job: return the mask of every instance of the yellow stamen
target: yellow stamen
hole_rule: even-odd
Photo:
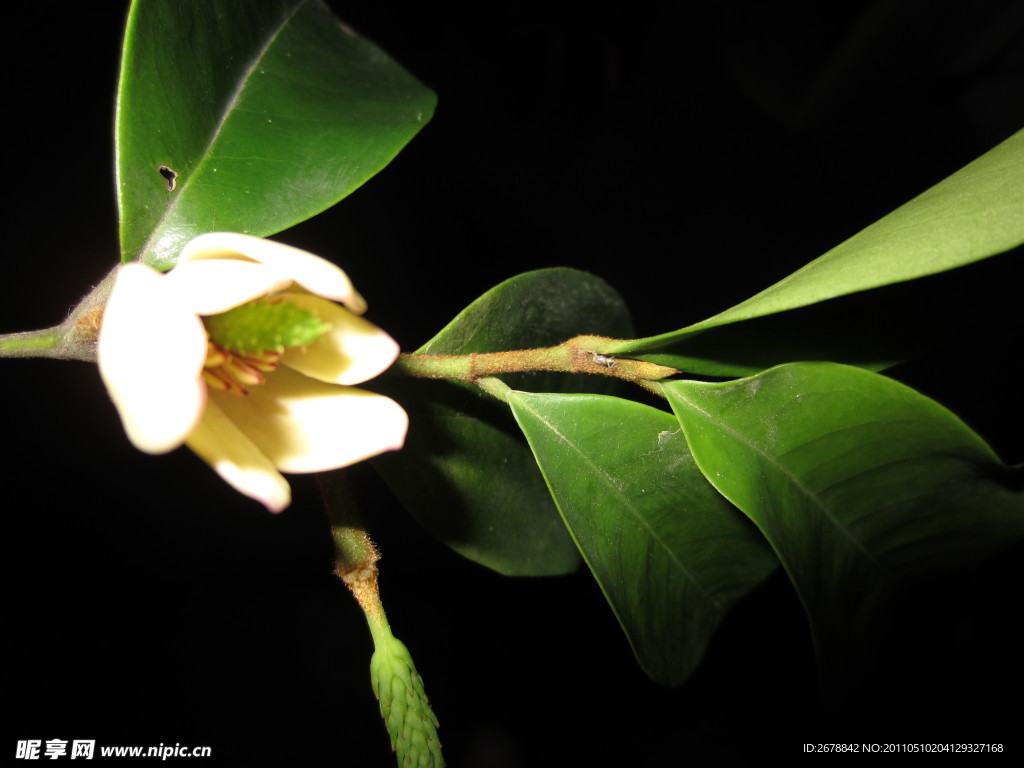
[[[223,375],[220,369],[205,369],[202,373],[203,378],[208,386],[218,391],[231,392],[241,395],[248,394],[244,391],[238,392],[238,385],[233,383]]]
[[[278,361],[282,353],[271,350],[255,355],[247,355],[245,359],[247,363],[257,370],[264,372],[270,372],[276,370],[278,365]]]
[[[260,353],[249,353],[243,354],[232,352],[208,340],[207,356],[202,374],[205,382],[213,389],[238,396],[248,396],[247,386],[258,386],[265,383],[264,373],[275,371],[282,353],[271,349]]]
[[[221,348],[216,345],[211,341],[208,341],[208,345],[207,358],[205,364],[205,368],[214,368],[224,364],[229,358],[228,354]]]
[[[249,365],[242,358],[234,357],[226,362],[222,368],[230,376],[239,382],[246,385],[255,386],[262,385],[265,380],[261,373],[253,367]]]

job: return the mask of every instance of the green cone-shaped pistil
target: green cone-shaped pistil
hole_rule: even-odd
[[[205,325],[213,342],[223,348],[241,354],[274,351],[280,352],[288,348],[309,345],[331,328],[311,312],[281,298],[269,297],[252,301],[220,314],[204,318]]]

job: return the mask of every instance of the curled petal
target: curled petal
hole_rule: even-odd
[[[207,349],[205,329],[198,317],[178,301],[174,292],[169,290],[163,275],[148,266],[132,263],[121,268],[105,310],[98,346],[98,360],[101,376],[120,415],[129,439],[139,449],[148,453],[165,453],[181,445],[200,419],[205,401],[205,388],[200,379]]]
[[[274,291],[281,290],[290,286],[292,281],[281,277],[264,265],[249,261],[234,259],[206,259],[180,264],[165,276],[169,286],[178,293],[182,300],[195,314],[208,315],[221,313]]]
[[[303,308],[331,326],[330,330],[308,346],[288,349],[281,358],[282,363],[309,376],[326,382],[347,385],[361,383],[380,374],[393,363],[399,352],[399,345],[383,330],[334,303],[309,294],[283,293],[282,298]]]
[[[357,293],[348,277],[340,268],[328,261],[303,250],[270,240],[236,233],[216,232],[200,235],[189,242],[181,252],[178,264],[183,265],[194,261],[210,259],[247,259],[265,265],[281,279],[294,281],[310,292],[345,304],[352,311],[360,315],[366,308],[365,300]]]
[[[289,485],[273,464],[224,413],[211,398],[200,423],[188,438],[188,447],[213,468],[223,479],[240,492],[263,503],[271,512],[279,512],[289,505],[291,498]]]
[[[363,390],[322,383],[282,366],[263,386],[253,388],[247,398],[235,398],[215,392],[209,396],[274,465],[284,472],[315,472],[347,466],[383,452],[400,448],[403,444],[408,425],[408,418],[404,410],[390,398]]]

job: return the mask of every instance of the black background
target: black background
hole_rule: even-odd
[[[1024,125],[1024,91],[1021,4],[1014,2],[804,2],[641,3],[604,10],[538,3],[497,3],[460,11],[446,4],[332,3],[343,20],[379,44],[440,94],[437,116],[392,165],[332,210],[280,237],[339,261],[371,303],[370,317],[413,350],[484,290],[522,270],[559,265],[588,269],[617,286],[634,312],[639,336],[679,328],[732,305],[783,276],[963,165]],[[7,553],[6,751],[19,739],[95,739],[102,744],[210,744],[217,759],[381,767],[394,764],[368,683],[369,636],[358,608],[332,577],[330,541],[312,479],[294,478],[295,505],[274,517],[228,489],[186,449],[164,457],[146,457],[129,446],[94,368],[78,362],[4,360],[4,537]],[[509,580],[443,549],[407,518],[368,466],[352,472],[382,551],[382,594],[396,634],[410,646],[438,713],[451,766],[704,765],[800,754],[804,742],[981,741],[1019,744],[1020,550],[921,594],[894,617],[885,658],[860,695],[835,711],[816,694],[811,643],[800,605],[782,575],[774,577],[730,614],[696,676],[679,690],[663,689],[646,679],[588,573],[554,579]],[[8,21],[9,36],[29,45],[4,49],[7,219],[1,332],[54,325],[118,258],[111,130],[124,2],[19,8]],[[959,340],[894,374],[954,408],[1011,462],[1021,462],[1018,325]],[[942,309],[970,318],[979,308],[954,304]]]

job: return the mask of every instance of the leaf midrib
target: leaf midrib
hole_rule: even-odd
[[[283,31],[297,14],[301,8],[308,4],[311,0],[298,0],[292,9],[272,31],[249,64],[234,91],[228,99],[207,144],[199,157],[199,162],[183,181],[176,195],[172,198],[140,249],[138,260],[144,262],[154,242],[159,239],[165,224],[194,180],[199,176],[202,168],[207,162],[213,147],[219,139],[224,126],[234,109],[251,78],[253,73]]]
[[[705,417],[708,421],[723,430],[774,468],[798,490],[836,529],[840,533],[875,566],[881,568],[882,564],[864,545],[834,514],[819,496],[800,481],[796,475],[773,455],[763,450],[744,435],[725,422],[716,420],[713,415],[676,391],[674,395],[686,404],[689,408]],[[710,474],[701,467],[706,477],[718,488]],[[701,462],[695,451],[694,456],[699,466]],[[738,508],[743,509],[737,501],[730,499]],[[683,424],[684,434],[687,430]]]
[[[582,459],[585,464],[592,469],[605,485],[611,489],[613,494],[622,501],[623,505],[667,555],[672,563],[676,566],[686,579],[692,583],[703,597],[712,604],[719,613],[724,613],[724,607],[686,567],[672,550],[652,528],[647,521],[613,483],[609,474],[597,465],[568,438],[564,435],[552,424],[534,409],[524,404],[522,398],[518,398],[519,402],[536,418],[542,423],[567,446]]]

